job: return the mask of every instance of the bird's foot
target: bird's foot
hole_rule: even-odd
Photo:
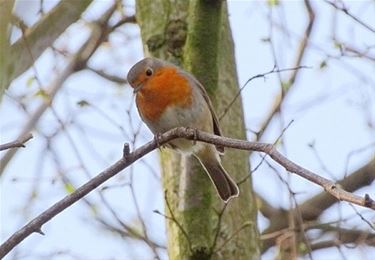
[[[156,144],[158,149],[161,149],[161,144],[160,143],[161,135],[163,134],[159,133],[156,133],[154,136],[154,140]]]
[[[193,132],[193,139],[192,137],[193,141],[193,145],[194,145],[196,144],[198,139],[199,133],[197,128],[189,127],[187,127],[188,130]]]

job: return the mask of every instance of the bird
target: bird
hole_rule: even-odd
[[[129,71],[127,75],[127,81],[132,88],[135,95],[136,105],[141,118],[155,136],[177,127],[188,127],[222,136],[218,120],[209,97],[204,87],[194,76],[175,65],[166,61],[152,57],[146,57],[135,64]],[[230,176],[222,166],[220,156],[224,151],[224,147],[202,142],[197,142],[180,138],[170,142],[169,147],[176,150],[185,156],[193,156],[197,158],[210,178],[220,198],[226,203],[232,198],[239,196],[239,189],[236,183]]]

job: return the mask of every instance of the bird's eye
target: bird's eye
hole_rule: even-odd
[[[146,75],[149,76],[151,76],[153,74],[153,70],[150,68],[149,67],[146,71]]]

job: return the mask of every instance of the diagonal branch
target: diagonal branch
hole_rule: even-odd
[[[22,37],[10,47],[10,52],[8,57],[5,71],[8,72],[4,76],[0,90],[1,89],[7,89],[11,81],[26,71],[45,50],[52,45],[55,40],[73,23],[78,20],[83,12],[93,0],[84,0],[80,1],[72,0],[63,0],[43,17],[32,27],[26,31],[24,37]],[[30,49],[30,53],[27,47],[28,45]]]
[[[374,181],[375,177],[375,158],[364,166],[357,170],[347,177],[337,182],[337,186],[350,192],[352,192],[367,185],[369,185]],[[315,220],[320,216],[322,212],[334,204],[337,201],[327,193],[323,192],[306,201],[300,206],[303,216],[303,220]]]
[[[375,33],[375,28],[371,27],[370,25],[366,23],[356,16],[351,13],[344,5],[343,3],[342,6],[337,5],[335,2],[330,2],[332,1],[325,0],[326,3],[330,5],[337,10],[338,10],[344,13],[349,17],[365,28],[374,33]]]
[[[62,87],[67,78],[76,71],[84,67],[86,63],[108,34],[107,26],[106,23],[114,11],[115,5],[107,10],[97,21],[93,23],[93,29],[90,36],[77,52],[73,56],[62,71],[52,82],[47,88],[46,92],[47,96],[30,117],[30,118],[24,126],[17,139],[21,139],[34,128],[44,113],[49,107],[55,96]],[[0,161],[0,176],[2,175],[7,165],[16,153],[17,149],[13,149],[6,152]]]
[[[336,185],[349,192],[353,192],[367,185],[369,185],[374,181],[375,177],[375,158],[364,166],[358,169],[351,174],[347,177],[339,181],[338,181]],[[332,206],[337,200],[325,192],[322,192],[305,201],[300,207],[301,213],[305,221],[312,221],[317,219],[322,213],[325,210]],[[281,216],[277,216],[273,215],[274,218],[277,219],[279,224],[275,225],[271,224],[272,228],[267,232],[273,232],[282,229],[286,227],[286,219],[284,225],[281,225]]]
[[[127,80],[123,77],[121,77],[114,75],[109,74],[103,70],[94,68],[90,66],[85,67],[90,71],[91,71],[105,79],[119,84],[127,84]]]
[[[24,143],[25,144],[28,141],[33,138],[33,135],[30,133],[21,138],[14,141],[10,142],[0,145],[0,151],[1,151],[13,148],[25,147]]]
[[[367,185],[369,185],[375,180],[375,157],[374,159],[342,180],[338,181],[336,185],[349,192],[353,192]],[[338,200],[326,192],[322,192],[307,200],[299,206],[301,212],[301,216],[304,221],[314,221],[327,209],[333,205]],[[282,209],[273,209],[268,217],[270,221],[270,225],[262,234],[271,234],[283,230],[288,227],[288,220],[287,211]],[[276,241],[276,237],[269,237],[263,241],[263,247],[262,251],[264,251],[271,247]]]
[[[282,216],[287,216],[281,214],[286,214],[287,211],[283,209],[273,207],[264,197],[257,193],[255,193],[256,197],[257,207],[260,212],[264,216],[269,219],[270,219],[277,215]]]
[[[7,254],[17,245],[34,232],[42,233],[41,229],[44,224],[95,189],[100,185],[126,168],[150,152],[174,139],[183,138],[196,141],[196,140],[232,148],[262,152],[268,154],[273,160],[277,162],[290,172],[294,173],[316,184],[321,186],[328,192],[337,199],[347,201],[357,205],[373,209],[375,210],[375,202],[367,195],[363,198],[354,194],[352,194],[342,189],[329,180],[299,166],[285,157],[275,149],[274,145],[265,143],[253,142],[219,136],[197,130],[190,128],[179,127],[171,130],[159,136],[152,141],[145,144],[131,153],[125,152],[122,158],[90,180],[76,190],[59,201],[36,217],[14,234],[0,246],[0,259]]]
[[[297,75],[296,72],[297,71],[301,69],[306,69],[310,67],[306,66],[298,66],[290,68],[280,69],[275,66],[270,70],[270,71],[253,76],[247,80],[241,88],[239,88],[239,89],[235,95],[229,103],[225,108],[221,115],[217,118],[220,120],[224,117],[235,102],[240,95],[241,93],[248,84],[249,83],[255,79],[261,78],[266,79],[266,76],[274,73],[278,73],[290,71],[294,71],[293,74],[293,75]]]

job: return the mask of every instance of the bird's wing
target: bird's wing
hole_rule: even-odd
[[[213,124],[213,130],[215,135],[222,136],[221,130],[220,128],[219,121],[214,110],[210,99],[204,87],[194,76],[189,73],[184,72],[185,75],[195,83],[199,88],[208,106],[212,116]],[[217,152],[224,153],[224,147],[219,145],[216,145]]]

